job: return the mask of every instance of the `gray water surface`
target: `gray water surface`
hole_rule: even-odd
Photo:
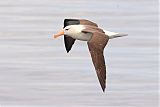
[[[0,3],[0,107],[158,107],[158,0],[77,0],[1,0]],[[63,38],[51,39],[52,34],[60,30],[63,25],[63,20],[66,18],[82,18],[92,20],[105,30],[128,33],[129,36],[110,40],[104,51],[107,68],[107,86],[105,94],[102,92],[94,69],[86,43],[77,40],[70,53],[67,54],[64,47]]]

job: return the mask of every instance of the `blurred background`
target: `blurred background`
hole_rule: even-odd
[[[0,3],[0,106],[3,107],[158,107],[158,0],[79,0],[5,0],[1,0]],[[90,20],[95,22],[103,29],[116,32],[128,33],[127,37],[111,39],[105,49],[105,57],[107,68],[107,86],[105,94],[102,92],[90,56],[86,42],[76,41],[70,53],[66,53],[63,41],[63,37],[56,39],[51,38],[53,34],[60,30],[63,26],[63,20],[66,18],[81,18]]]

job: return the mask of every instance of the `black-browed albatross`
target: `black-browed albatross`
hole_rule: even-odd
[[[115,38],[118,37],[126,36],[128,34],[121,33],[117,33],[104,30],[100,29],[97,24],[91,21],[83,19],[65,19],[64,22],[64,26],[63,30],[58,33],[54,35],[54,38],[56,38],[62,35],[64,35],[64,40],[67,53],[71,50],[72,46],[77,38],[78,41],[79,40],[83,41],[87,41],[88,46],[92,59],[92,61],[94,65],[96,71],[100,84],[103,91],[103,92],[105,91],[106,83],[106,70],[105,61],[103,53],[105,47],[109,39]]]

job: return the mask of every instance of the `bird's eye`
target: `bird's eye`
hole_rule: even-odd
[[[69,28],[68,28],[64,30],[69,30]]]

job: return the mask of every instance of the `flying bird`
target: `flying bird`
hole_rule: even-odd
[[[65,46],[67,53],[71,50],[73,43],[74,45],[75,40],[87,41],[88,46],[92,59],[92,61],[96,71],[100,84],[103,91],[104,92],[105,92],[106,82],[106,70],[105,61],[103,53],[105,47],[109,39],[115,38],[118,37],[127,36],[127,34],[123,33],[117,33],[104,30],[100,29],[97,24],[91,21],[84,19],[65,19],[64,21],[64,25],[63,30],[58,33],[54,35],[53,34],[54,38],[56,38],[60,36],[64,35],[64,40]]]

